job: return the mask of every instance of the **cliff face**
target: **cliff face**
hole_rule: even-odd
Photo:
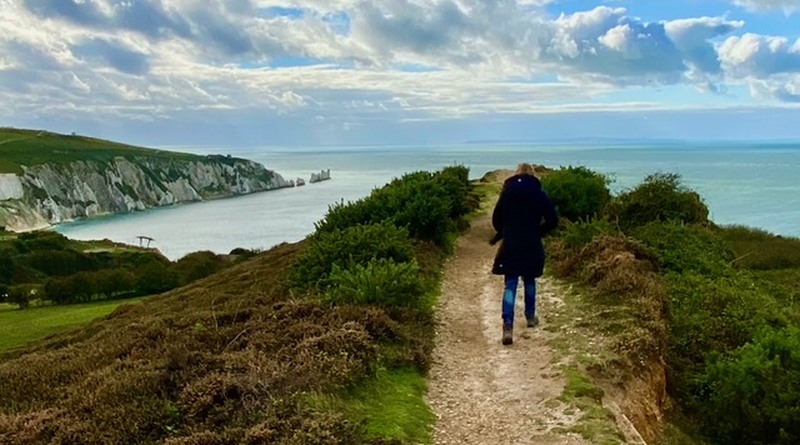
[[[31,167],[22,166],[23,174],[0,174],[0,225],[10,230],[23,230],[39,228],[71,220],[199,200],[238,195],[292,186],[290,181],[252,161],[220,156],[209,156],[195,160],[178,159],[166,157],[143,156],[139,157],[116,157],[111,162],[86,160],[76,161],[65,164],[42,164]]]

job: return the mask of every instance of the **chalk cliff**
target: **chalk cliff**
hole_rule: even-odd
[[[215,155],[189,159],[165,156],[144,155],[140,156],[119,156],[110,161],[78,160],[67,163],[45,163],[32,166],[21,166],[22,174],[0,174],[0,227],[16,231],[40,228],[72,220],[186,202],[239,195],[285,187],[290,187],[294,184],[260,164],[248,160]]]

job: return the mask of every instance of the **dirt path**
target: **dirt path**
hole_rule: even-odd
[[[458,240],[455,252],[446,265],[442,296],[438,310],[439,322],[428,400],[438,418],[435,434],[436,445],[577,445],[590,443],[578,435],[562,432],[577,421],[575,412],[557,400],[564,387],[564,381],[557,368],[551,361],[553,352],[548,345],[549,333],[543,328],[548,322],[548,307],[557,303],[553,285],[545,279],[539,281],[539,311],[541,325],[531,330],[525,327],[521,294],[518,292],[514,344],[508,347],[500,344],[502,324],[500,316],[502,279],[489,273],[496,248],[486,242],[493,234],[488,217],[484,216],[473,222],[471,229]]]

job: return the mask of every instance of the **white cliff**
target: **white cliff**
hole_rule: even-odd
[[[29,167],[22,166],[22,175],[6,174],[0,175],[0,225],[10,230],[27,230],[77,219],[137,210],[185,202],[239,195],[292,186],[292,182],[252,161],[220,156],[187,159],[167,156],[139,156],[131,158],[117,157],[109,162],[87,160],[61,164],[42,164]]]

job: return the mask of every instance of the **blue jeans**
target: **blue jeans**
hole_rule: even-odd
[[[518,285],[519,277],[505,275],[505,287],[502,305],[502,316],[504,324],[513,326],[514,320],[514,313],[517,289]],[[522,277],[524,285],[525,309],[525,314],[528,319],[533,318],[536,313],[536,282],[534,277]]]

